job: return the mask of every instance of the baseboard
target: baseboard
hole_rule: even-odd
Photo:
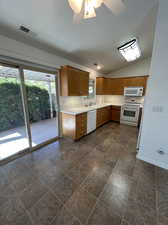
[[[151,158],[149,160],[149,156],[146,156],[141,154],[140,156],[139,152],[136,157],[137,157],[137,159],[141,160],[156,166],[160,167],[164,169],[167,169],[168,171],[168,163],[161,162],[155,159]]]

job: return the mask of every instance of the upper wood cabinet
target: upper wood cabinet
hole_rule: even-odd
[[[144,94],[146,88],[148,76],[136,76],[138,77],[134,77],[118,78],[108,78],[98,77],[96,80],[96,94],[99,95],[123,95],[124,93],[124,87],[128,87],[132,86],[136,87],[140,86],[144,87]]]
[[[111,84],[112,86],[112,79],[108,78],[98,77],[96,79],[96,94],[99,95],[111,95],[112,93]]]
[[[96,94],[99,95],[104,95],[105,89],[105,83],[104,85],[105,78],[101,77],[97,77],[96,80]]]
[[[113,78],[115,79],[111,79],[111,83],[112,95],[123,95],[124,93],[124,79],[122,78]]]
[[[89,73],[78,69],[70,66],[62,66],[60,70],[60,84],[61,96],[86,96],[88,95],[89,87]]]

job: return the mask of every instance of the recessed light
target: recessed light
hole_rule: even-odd
[[[100,70],[102,67],[96,63],[93,65],[95,65],[97,70]]]
[[[119,51],[125,59],[129,62],[134,61],[139,58],[140,58],[141,54],[141,52],[140,48],[138,44],[138,42],[136,38],[134,38],[134,39],[130,41],[119,47],[118,48]]]

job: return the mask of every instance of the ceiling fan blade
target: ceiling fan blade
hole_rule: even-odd
[[[96,17],[95,7],[94,9],[95,6],[94,3],[95,0],[90,1],[88,0],[86,2],[85,0],[84,9],[84,19],[88,19],[91,18]]]
[[[84,17],[85,7],[85,1],[83,1],[81,11],[78,13],[74,13],[73,20],[73,21],[75,24],[79,24]]]
[[[68,0],[69,4],[72,9],[76,14],[80,13],[80,11],[81,11],[84,0],[76,0],[78,1],[74,0]]]
[[[94,8],[99,8],[103,2],[103,0],[92,0]]]
[[[84,17],[84,19],[88,19],[96,17],[95,7],[94,9],[94,7],[90,7],[88,12],[85,8]]]
[[[125,7],[124,2],[123,4],[123,0],[104,0],[104,4],[116,15],[117,15],[122,12],[124,11]]]
[[[74,14],[73,18],[73,22],[74,24],[78,24],[82,21],[83,17],[83,14],[79,13],[80,14]]]

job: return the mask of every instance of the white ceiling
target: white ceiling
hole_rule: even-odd
[[[107,73],[124,66],[127,64],[118,52],[117,48],[119,45],[133,37],[138,37],[143,58],[151,56],[152,50],[155,25],[155,21],[157,10],[157,0],[123,0],[126,7],[124,12],[117,16],[113,15],[105,6],[103,6],[97,10],[97,17],[93,19],[84,20],[79,24],[73,24],[73,13],[68,4],[68,0],[49,0],[45,1],[39,0],[0,0],[0,34],[2,34],[15,39],[70,59],[75,62],[92,68],[95,62],[104,66],[101,72]],[[27,36],[20,31],[18,29],[20,25],[24,25],[31,29],[34,34]]]

